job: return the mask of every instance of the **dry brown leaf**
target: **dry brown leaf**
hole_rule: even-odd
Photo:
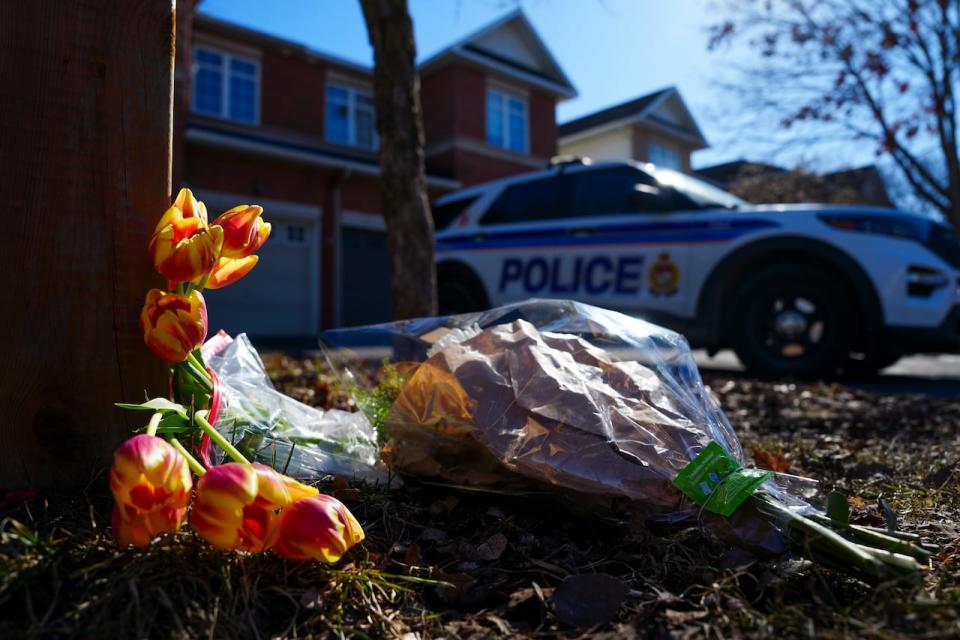
[[[784,450],[779,447],[775,453],[771,453],[759,447],[752,447],[753,456],[757,467],[761,469],[766,469],[783,473],[789,472],[790,468],[790,463],[786,460]]]

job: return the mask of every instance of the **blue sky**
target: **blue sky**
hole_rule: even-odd
[[[671,85],[677,85],[713,148],[694,154],[694,167],[742,158],[792,161],[788,158],[771,156],[765,147],[744,141],[732,127],[715,80],[722,74],[732,55],[707,52],[705,28],[718,19],[710,10],[711,0],[409,0],[414,21],[419,57],[423,59],[520,5],[578,90],[579,96],[558,105],[559,122]],[[202,0],[200,11],[307,45],[312,48],[365,64],[373,62],[358,0]],[[838,161],[825,163],[809,153],[798,159],[815,166],[834,168]],[[753,132],[766,129],[775,132],[775,123],[757,122],[751,128]]]

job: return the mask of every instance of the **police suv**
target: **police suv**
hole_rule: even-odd
[[[548,169],[477,186],[441,197],[433,206],[437,229],[437,276],[442,313],[472,311],[532,297],[569,298],[639,316],[684,333],[692,344],[714,351],[730,346],[747,368],[760,375],[805,377],[878,371],[907,353],[956,350],[960,345],[960,239],[951,229],[928,219],[892,209],[825,205],[753,205],[686,175],[647,164],[569,160]]]

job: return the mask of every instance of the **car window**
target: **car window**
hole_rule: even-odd
[[[431,209],[434,221],[434,226],[436,230],[440,230],[446,227],[478,199],[480,195],[476,195],[458,199],[441,204],[432,204]]]
[[[496,201],[492,204],[483,218],[483,224],[496,224],[550,220],[560,218],[570,217],[572,210],[569,204],[570,198],[565,195],[568,182],[564,176],[555,176],[512,185],[507,187]]]
[[[667,169],[654,169],[655,176],[660,185],[673,189],[676,194],[697,208],[724,208],[735,209],[749,207],[747,202],[733,195],[723,191],[701,180],[696,179],[679,172]]]
[[[581,172],[574,175],[576,181],[574,211],[577,216],[596,216],[629,213],[651,213],[675,210],[679,208],[671,189],[663,189],[651,176],[632,168],[625,167],[613,169],[603,169]]]

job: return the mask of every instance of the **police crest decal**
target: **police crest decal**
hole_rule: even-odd
[[[648,279],[650,290],[653,295],[671,296],[677,292],[680,278],[679,267],[673,260],[668,252],[662,252],[651,266],[648,273]]]

